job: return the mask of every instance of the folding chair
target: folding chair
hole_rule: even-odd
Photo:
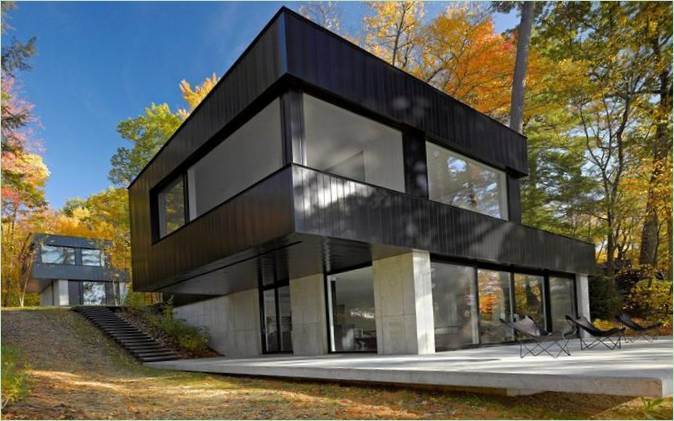
[[[600,344],[604,345],[610,350],[621,349],[621,341],[624,336],[625,328],[614,328],[606,330],[599,329],[595,326],[586,318],[582,317],[575,319],[568,315],[566,315],[566,320],[573,326],[588,333],[593,338],[588,342],[581,334],[580,337],[581,350],[588,349],[592,349]]]
[[[633,337],[625,336],[625,340],[632,343],[637,339],[643,339],[650,343],[654,341],[655,335],[648,334],[648,332],[657,328],[662,325],[660,323],[656,323],[645,326],[641,326],[633,320],[625,313],[622,313],[616,316],[616,320],[623,325],[621,326],[628,328],[637,334],[637,335]]]
[[[537,356],[545,353],[553,358],[556,358],[563,353],[569,356],[571,355],[568,349],[569,338],[564,333],[561,339],[553,337],[550,333],[542,329],[536,325],[535,321],[527,316],[515,322],[510,323],[500,318],[501,322],[514,330],[516,338],[520,347],[520,359],[528,355]],[[554,351],[555,346],[558,350]]]

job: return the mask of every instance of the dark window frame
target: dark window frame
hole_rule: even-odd
[[[290,333],[291,337],[289,350],[282,350],[282,343],[281,316],[279,301],[279,289],[285,287],[289,287],[289,277],[284,277],[278,278],[276,268],[274,263],[273,278],[271,283],[265,284],[261,267],[258,264],[258,291],[260,322],[260,330],[261,348],[262,354],[293,354],[292,331],[292,327]],[[266,343],[267,343],[264,301],[264,293],[269,290],[274,290],[275,309],[277,336],[277,347],[278,351],[268,351]],[[292,308],[291,310],[291,321],[292,319]]]
[[[487,262],[470,259],[448,257],[431,253],[430,258],[432,262],[452,264],[472,267],[474,271],[474,283],[475,293],[474,298],[478,307],[477,315],[478,331],[478,343],[458,348],[452,348],[452,350],[461,349],[466,349],[489,346],[496,346],[516,343],[516,339],[497,343],[482,343],[480,329],[479,295],[478,272],[479,269],[508,272],[510,280],[511,309],[511,313],[515,315],[516,309],[516,305],[514,301],[514,273],[543,276],[544,284],[544,290],[545,326],[543,326],[548,332],[552,331],[552,321],[550,316],[551,308],[550,304],[549,281],[549,277],[560,277],[568,279],[572,281],[573,289],[573,295],[572,299],[573,305],[574,315],[578,316],[578,301],[577,296],[578,278],[576,274],[565,272],[531,268],[527,268],[515,265],[505,265],[492,262]],[[436,352],[442,352],[442,350],[436,350]]]

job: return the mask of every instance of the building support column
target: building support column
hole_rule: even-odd
[[[58,298],[58,302],[54,303],[54,305],[61,306],[69,306],[69,284],[68,280],[58,280],[54,282],[57,284],[56,295],[54,295]]]
[[[426,354],[435,352],[431,273],[430,256],[428,252],[415,250],[409,253],[373,261],[373,277],[375,305],[375,316],[377,336],[377,350],[379,354]]]
[[[292,338],[293,354],[307,356],[328,354],[327,322],[326,317],[325,283],[323,274],[320,273],[300,278],[289,280],[292,324]]]
[[[585,317],[591,321],[590,308],[589,297],[589,293],[588,274],[576,274],[576,297],[577,303],[578,317]],[[580,334],[585,337],[586,333],[584,331]]]

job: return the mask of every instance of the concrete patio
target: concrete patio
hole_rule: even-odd
[[[570,345],[571,356],[563,356],[556,359],[545,356],[520,358],[518,345],[498,346],[438,353],[429,355],[414,355],[336,354],[313,357],[283,356],[268,356],[246,359],[215,358],[167,361],[145,364],[151,367],[177,370],[226,374],[312,379],[316,380],[440,386],[472,389],[476,388],[513,395],[539,393],[544,391],[633,396],[664,397],[672,395],[672,337],[657,339],[654,343],[638,342],[624,345],[622,350],[610,351],[606,349],[581,350],[577,340]]]

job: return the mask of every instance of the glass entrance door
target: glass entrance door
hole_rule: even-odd
[[[273,285],[269,286],[265,286],[262,292],[262,330],[264,353],[292,352],[292,341],[291,336],[292,324],[289,289],[288,285]]]

